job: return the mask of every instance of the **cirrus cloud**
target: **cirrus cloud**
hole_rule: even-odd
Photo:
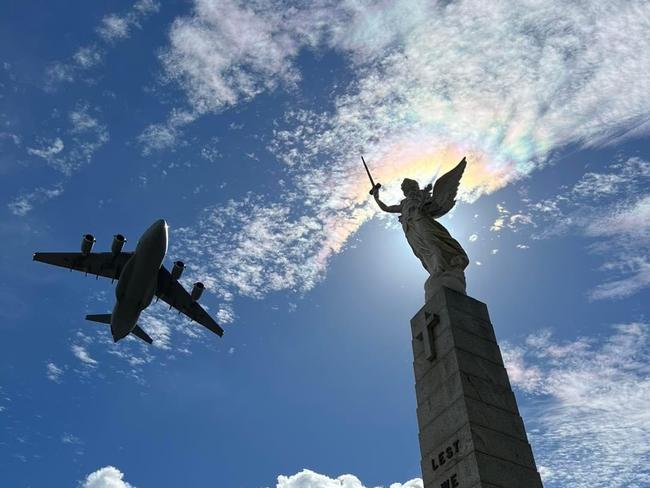
[[[502,344],[504,359],[513,386],[534,400],[534,411],[526,416],[528,432],[539,463],[544,466],[546,480],[556,486],[574,486],[580,488],[600,487],[605,479],[614,486],[641,487],[650,483],[650,449],[647,440],[650,435],[650,412],[647,407],[650,400],[650,370],[647,365],[650,358],[650,326],[644,322],[616,325],[611,335],[600,340],[589,336],[567,341],[559,341],[547,330],[529,336],[523,345]]]
[[[171,30],[169,44],[161,59],[169,79],[176,81],[186,94],[186,108],[174,108],[167,121],[148,127],[140,138],[145,152],[173,146],[184,128],[205,113],[215,113],[281,86],[300,90],[300,66],[295,59],[302,50],[335,51],[354,69],[355,78],[333,91],[329,111],[294,105],[278,123],[267,149],[284,165],[289,176],[285,191],[277,197],[265,197],[253,207],[245,200],[233,203],[241,225],[231,234],[230,245],[214,232],[220,225],[210,209],[204,213],[195,227],[186,232],[188,238],[219,249],[218,259],[200,252],[207,270],[217,282],[235,276],[234,290],[257,296],[276,289],[309,290],[324,274],[329,257],[340,251],[359,227],[379,213],[368,201],[367,182],[358,167],[358,152],[366,154],[389,202],[400,198],[399,181],[406,176],[428,183],[467,154],[469,164],[461,186],[460,198],[469,201],[520,180],[546,163],[550,155],[568,145],[594,146],[647,132],[646,115],[650,109],[650,42],[645,34],[650,5],[642,1],[598,3],[529,2],[525,3],[464,1],[449,3],[410,1],[368,3],[319,1],[283,9],[273,0],[254,2],[196,0],[191,14],[176,19]],[[524,213],[502,216],[493,229],[534,224]],[[270,237],[260,249],[249,239],[252,222]]]

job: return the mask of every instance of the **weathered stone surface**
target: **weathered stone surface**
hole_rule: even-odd
[[[530,467],[526,467],[480,452],[475,453],[478,466],[481,473],[481,481],[494,484],[498,486],[510,488],[542,488],[542,484],[541,479],[534,465]]]
[[[496,339],[492,325],[488,322],[475,317],[455,309],[443,310],[440,313],[440,318],[441,322],[453,323],[454,328],[461,329],[476,335],[486,340],[496,342]]]
[[[414,332],[416,327],[415,322],[419,323],[424,322],[427,314],[432,315],[445,313],[453,320],[454,316],[459,321],[463,321],[466,327],[474,328],[476,326],[480,325],[491,324],[487,307],[484,303],[450,289],[443,289],[432,297],[416,314],[411,321],[412,327],[412,332]],[[479,322],[476,325],[467,323],[467,317]]]
[[[437,488],[445,485],[443,484],[449,481],[449,488],[453,485],[451,481],[455,479],[459,488],[475,485],[481,481],[479,467],[473,453],[469,453],[464,456],[459,458],[456,462],[447,464],[437,470],[433,470],[431,463],[423,460],[421,464],[425,488]]]
[[[527,441],[489,428],[472,423],[471,428],[474,448],[476,450],[525,467],[535,466],[531,448]]]
[[[501,385],[489,380],[470,375],[466,373],[461,373],[460,377],[462,382],[461,389],[465,395],[493,406],[519,414],[514,395],[509,387]]]
[[[463,459],[474,451],[473,442],[473,435],[468,423],[465,426],[448,436],[439,440],[435,440],[434,448],[427,452],[423,452],[421,461],[423,465],[428,463],[428,469],[436,476],[445,471],[451,469]]]
[[[414,360],[414,369],[416,381],[419,381],[424,375],[435,376],[441,380],[449,376],[454,372],[458,370],[458,367],[455,353],[451,350],[443,355],[437,355],[434,361],[426,360],[423,354]]]
[[[475,484],[467,488],[504,488],[501,486],[499,486],[488,483],[482,482],[478,482],[480,483]],[[463,485],[462,488],[465,488]]]
[[[457,292],[453,290],[445,289],[443,292],[445,296],[445,300],[447,307],[472,316],[485,322],[490,322],[488,310],[486,304],[466,295]]]
[[[443,403],[432,400],[421,405],[417,408],[418,424],[420,428],[420,440],[423,445],[429,445],[433,441],[429,438],[423,440],[423,436],[434,436],[438,439],[457,431],[471,418],[472,425],[487,427],[501,432],[514,433],[519,439],[526,439],[524,424],[520,416],[512,412],[492,406],[466,396],[460,395],[445,408]]]
[[[460,395],[454,402],[441,412],[434,416],[428,416],[429,423],[424,421],[419,422],[420,430],[419,437],[420,441],[420,445],[433,446],[440,442],[441,439],[446,439],[455,434],[462,428],[469,425],[467,412],[464,398]]]
[[[467,413],[473,425],[486,426],[502,432],[513,433],[521,439],[527,439],[523,421],[519,415],[484,403],[466,396],[464,396],[464,403]]]
[[[454,349],[454,338],[450,329],[451,328],[440,329],[439,327],[435,327],[433,336],[433,347],[435,354],[435,358],[432,360],[426,360],[435,365],[436,360],[446,355],[446,353]],[[426,359],[424,352],[424,344],[423,346],[424,339],[416,339],[413,340],[414,346],[420,354],[418,354],[417,359]]]
[[[510,383],[505,368],[501,365],[485,359],[466,350],[457,350],[454,351],[457,366],[459,370],[472,376],[483,379],[485,381],[510,389]]]
[[[443,289],[432,297],[411,321],[413,337],[414,366],[422,471],[425,488],[536,488],[542,486],[532,453],[503,362],[485,304],[449,289]]]
[[[444,381],[432,383],[431,385],[427,384],[417,385],[416,390],[416,397],[419,408],[424,408],[428,409],[427,414],[433,416],[439,415],[452,403],[458,398],[463,395],[462,384],[460,377],[460,373],[457,372],[446,380]]]
[[[453,343],[452,347],[467,351],[474,355],[478,356],[493,362],[499,365],[503,365],[503,360],[498,345],[493,341],[484,339],[477,335],[460,328],[452,327],[448,329],[452,332],[453,337],[452,339]],[[440,337],[447,335],[442,331]]]

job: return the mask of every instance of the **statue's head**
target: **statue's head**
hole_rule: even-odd
[[[401,188],[405,196],[413,192],[418,191],[420,190],[418,182],[414,180],[407,178],[405,178],[401,184]]]

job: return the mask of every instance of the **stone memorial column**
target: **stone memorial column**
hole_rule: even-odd
[[[534,488],[543,487],[503,362],[485,304],[456,291],[442,287],[411,320],[421,464],[424,488]]]

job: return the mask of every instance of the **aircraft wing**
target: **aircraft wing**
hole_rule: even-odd
[[[161,299],[174,308],[196,322],[200,324],[220,336],[225,332],[210,315],[203,308],[198,302],[192,300],[190,294],[177,280],[172,277],[170,272],[162,265],[158,275],[158,283],[156,293],[157,297]]]
[[[33,254],[33,260],[48,264],[62,267],[112,279],[119,279],[120,274],[124,266],[133,253],[125,252],[115,255],[111,252],[83,254],[79,252],[67,253],[44,253],[38,252]]]

